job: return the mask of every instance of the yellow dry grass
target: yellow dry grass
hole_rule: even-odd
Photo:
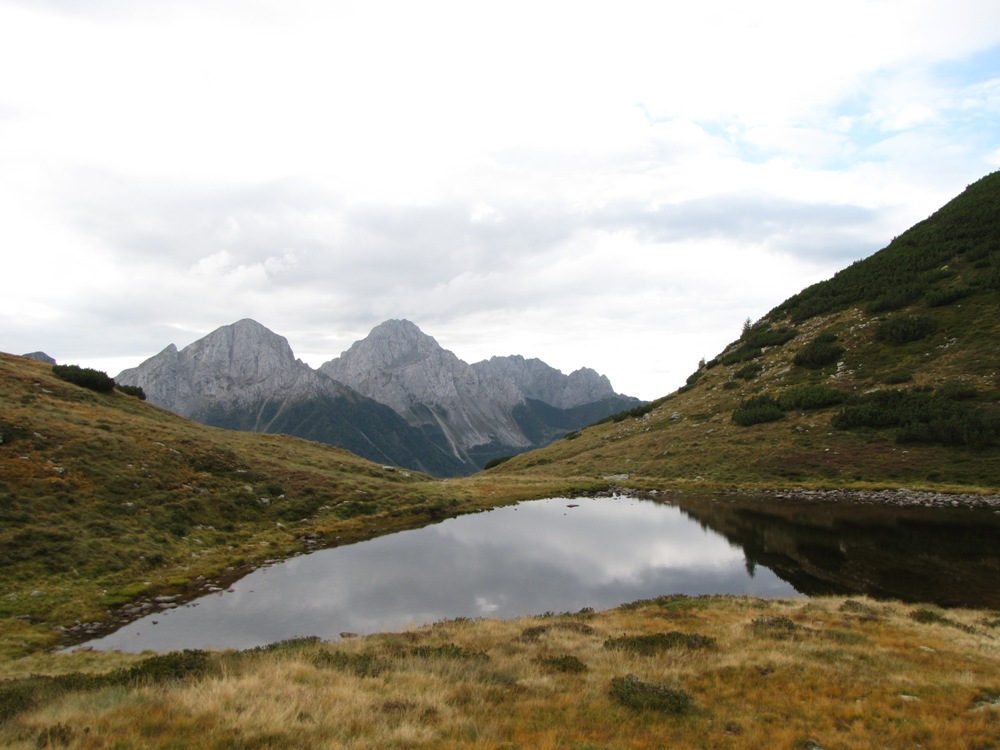
[[[1000,662],[995,613],[951,610],[928,623],[914,620],[915,605],[834,598],[774,601],[735,597],[667,597],[600,613],[586,612],[502,621],[449,621],[410,631],[328,643],[308,642],[262,652],[214,654],[207,674],[175,681],[68,693],[9,719],[0,729],[3,747],[148,748],[663,748],[994,748],[1000,746]],[[690,710],[676,715],[655,709],[640,710],[615,701],[611,681],[629,675],[641,682],[684,691],[694,701]],[[606,646],[609,639],[675,632],[715,639],[710,648],[671,647],[644,653]],[[33,656],[32,669],[55,673],[121,662],[118,655]],[[17,674],[17,665],[7,664],[3,671]]]

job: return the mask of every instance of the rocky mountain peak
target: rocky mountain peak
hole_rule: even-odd
[[[23,357],[51,365],[57,365],[56,360],[42,351],[37,351],[22,355]]]
[[[413,323],[404,319],[395,319],[383,322],[374,328],[365,339],[354,343],[350,349],[342,355],[349,358],[363,358],[369,366],[391,371],[410,366],[431,357],[439,357],[444,351],[434,338],[424,333]]]
[[[616,396],[609,379],[590,368],[581,368],[567,375],[536,358],[528,359],[518,355],[495,357],[471,365],[475,370],[484,375],[512,380],[526,397],[542,401],[556,407],[566,409]]]
[[[432,424],[443,430],[457,456],[470,447],[498,441],[514,446],[527,446],[530,442],[523,434],[512,416],[513,407],[523,402],[523,397],[512,382],[480,374],[408,320],[390,320],[375,327],[366,338],[355,343],[339,357],[321,365],[320,372],[392,408],[414,425]]]
[[[249,404],[260,399],[299,390],[311,392],[322,391],[327,384],[319,381],[317,374],[295,357],[287,340],[254,320],[245,319],[221,327],[179,351],[173,343],[138,367],[123,371],[117,378],[120,383],[142,386],[150,402],[184,416],[197,417],[208,409],[235,404]]]

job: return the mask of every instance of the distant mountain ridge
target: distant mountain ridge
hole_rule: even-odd
[[[181,415],[214,426],[262,432],[281,432],[333,444],[371,459],[413,468],[437,475],[453,475],[474,472],[492,458],[530,450],[603,417],[641,403],[638,399],[615,394],[607,378],[585,368],[567,376],[539,361],[516,357],[498,358],[473,365],[465,363],[408,320],[391,320],[379,325],[367,337],[316,370],[295,358],[287,340],[255,321],[246,319],[218,329],[181,350],[172,344],[153,357],[117,375],[118,382],[142,387],[150,402]]]

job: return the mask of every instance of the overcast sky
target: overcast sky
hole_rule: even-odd
[[[651,400],[668,393],[739,334],[742,326],[808,285],[869,254],[1000,165],[1000,3],[990,0],[548,2],[248,0],[0,0],[0,245],[3,249],[0,350],[18,354],[34,351],[115,374],[174,343],[182,347],[221,326],[249,316],[288,339],[297,356],[318,367],[389,318],[408,318],[468,363],[506,353],[537,357],[567,373],[586,365],[608,375],[617,391]]]

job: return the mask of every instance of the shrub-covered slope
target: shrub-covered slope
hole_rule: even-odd
[[[741,333],[741,337],[691,375],[685,387],[661,400],[575,434],[545,450],[518,457],[488,472],[495,477],[609,477],[635,486],[692,485],[915,485],[995,491],[1000,485],[1000,405],[1000,171],[979,180],[929,218],[897,237],[887,248],[790,298]]]

